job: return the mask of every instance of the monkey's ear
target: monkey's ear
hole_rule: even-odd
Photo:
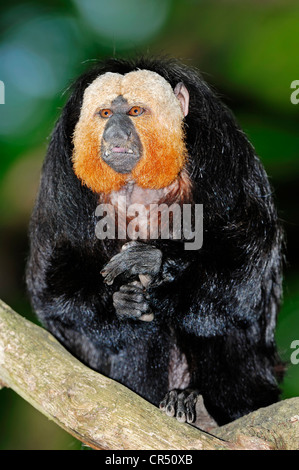
[[[184,117],[186,117],[189,111],[189,93],[183,82],[179,82],[174,88],[174,92],[179,101],[180,101],[182,110],[184,115]]]

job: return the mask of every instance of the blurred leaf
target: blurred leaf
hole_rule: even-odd
[[[299,277],[295,277],[292,282],[294,285],[294,292],[288,294],[288,290],[286,287],[285,298],[278,320],[276,335],[277,344],[282,358],[286,363],[286,375],[283,384],[283,397],[288,398],[294,396],[299,396],[299,364],[291,364],[290,359],[293,349],[290,348],[291,344],[294,340],[299,340]]]
[[[296,173],[299,176],[299,131],[292,126],[286,127],[284,122],[278,123],[273,123],[269,118],[265,119],[256,115],[240,115],[238,118],[239,122],[251,141],[271,177],[279,177],[280,180],[284,179],[293,178]]]
[[[167,19],[171,4],[171,0],[163,0],[163,2],[156,0],[111,0],[108,2],[105,0],[73,0],[82,16],[87,23],[99,37],[101,41],[105,44],[113,42],[114,45],[121,49],[131,46],[136,47],[136,45],[144,42],[159,32]]]

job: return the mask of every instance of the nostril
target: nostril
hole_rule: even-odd
[[[129,129],[122,127],[114,125],[108,125],[105,130],[103,134],[103,139],[107,142],[123,142],[127,141],[132,138],[133,133],[131,129]]]

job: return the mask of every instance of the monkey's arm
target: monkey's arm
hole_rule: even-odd
[[[168,319],[171,323],[201,336],[211,336],[224,333],[229,329],[248,326],[257,320],[265,309],[277,301],[279,295],[274,296],[275,280],[279,275],[280,265],[270,255],[272,248],[267,251],[262,240],[248,240],[239,236],[238,242],[231,235],[226,240],[224,231],[221,240],[208,240],[202,250],[192,252],[183,250],[183,245],[173,241],[156,242],[154,246],[139,242],[131,242],[129,250],[114,257],[104,268],[103,274],[111,283],[120,275],[129,276],[148,273],[152,279],[147,291],[149,302],[157,314]]]
[[[104,284],[100,271],[104,258],[100,257],[85,247],[73,246],[69,243],[57,240],[55,244],[46,245],[45,240],[38,239],[38,243],[31,248],[31,256],[27,271],[27,282],[33,306],[41,322],[70,350],[84,361],[96,368],[100,360],[103,365],[107,340],[108,337],[110,342],[107,346],[107,362],[109,358],[109,346],[117,344],[120,337],[125,334],[115,314],[111,301],[113,289]],[[99,345],[103,346],[100,358]]]

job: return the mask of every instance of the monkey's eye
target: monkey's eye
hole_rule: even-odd
[[[145,109],[139,106],[135,106],[131,108],[128,112],[129,115],[132,116],[139,116],[144,113]]]
[[[100,116],[103,118],[108,118],[112,116],[113,114],[112,110],[108,109],[101,109],[99,112]]]

